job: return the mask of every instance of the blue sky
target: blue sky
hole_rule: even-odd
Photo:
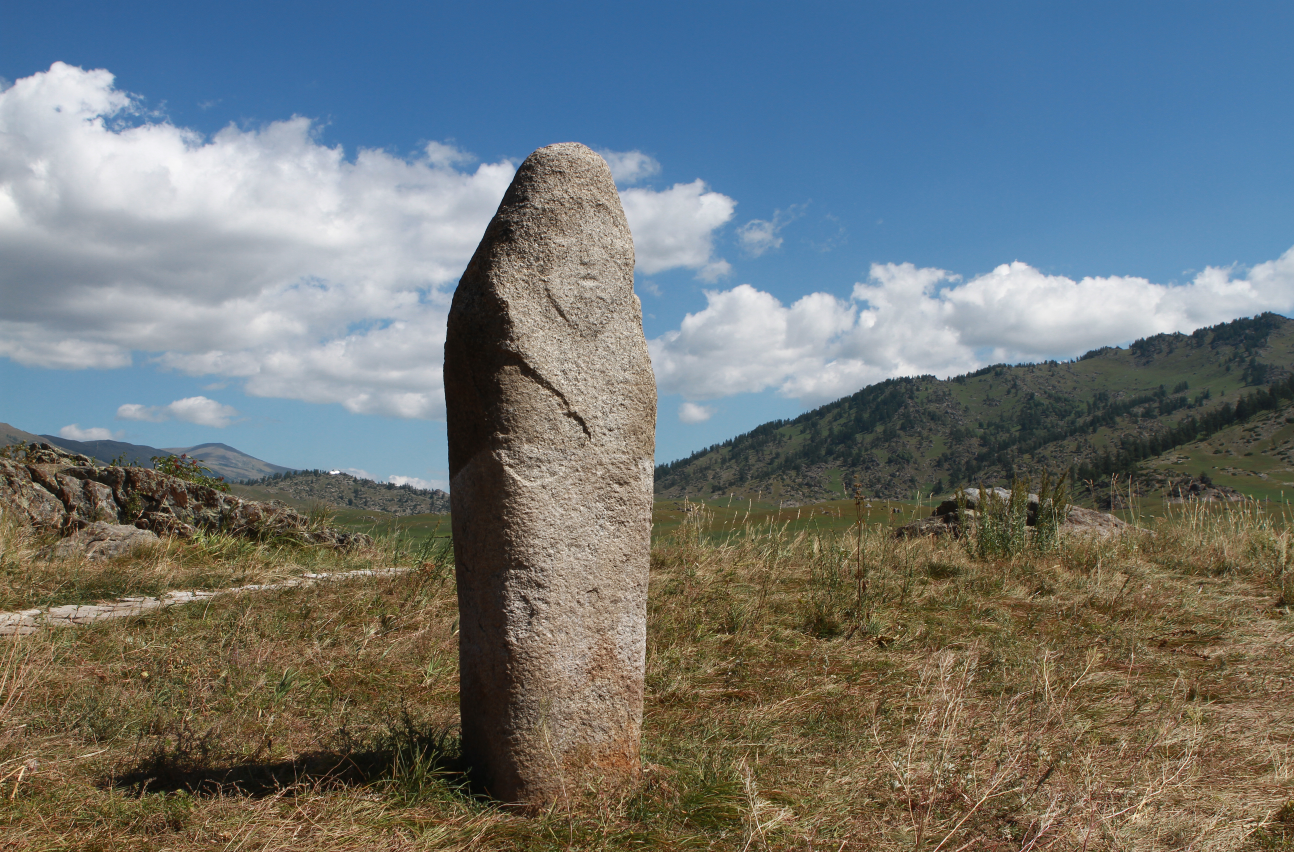
[[[439,359],[448,297],[516,165],[535,147],[574,139],[605,153],[617,176],[638,252],[637,284],[661,394],[657,460],[667,461],[776,417],[790,416],[893,374],[957,374],[991,362],[1073,357],[1091,348],[1271,310],[1294,313],[1294,50],[1294,8],[1287,3],[533,4],[85,4],[12,1],[0,37],[0,419],[25,429],[176,447],[217,440],[281,465],[353,469],[444,486],[446,470]]]

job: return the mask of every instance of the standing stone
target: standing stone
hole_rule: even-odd
[[[584,145],[565,143],[539,149],[523,162],[458,285],[449,314],[444,365],[453,531],[460,616],[460,700],[463,754],[477,781],[499,799],[535,807],[576,796],[590,785],[621,784],[637,777],[643,695],[656,390],[633,283],[634,245],[608,165]]]

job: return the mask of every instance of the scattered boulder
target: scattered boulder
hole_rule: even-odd
[[[958,499],[956,495],[937,505],[930,517],[917,520],[896,528],[895,537],[908,538],[925,536],[962,535],[962,525],[958,515]],[[1134,527],[1111,514],[1070,505],[1060,529],[1062,533],[1093,533],[1103,535],[1112,535]],[[966,520],[973,521],[981,510],[981,495],[978,488],[967,488],[959,492],[963,497],[966,510]],[[1038,495],[1030,493],[1026,503],[1026,527],[1036,527],[1041,504]],[[1005,507],[1010,501],[1012,491],[999,487],[988,489],[995,501]]]
[[[951,535],[958,535],[960,531],[955,511],[951,514],[934,514],[929,517],[915,520],[903,525],[896,529],[896,536],[902,538],[913,538],[925,536],[941,537]]]
[[[979,488],[973,487],[967,487],[960,492],[964,497],[968,509],[977,510],[981,499],[981,492]],[[996,487],[985,490],[985,499],[995,500],[1004,504],[1010,501],[1012,493],[1009,489]],[[944,514],[957,509],[957,494],[942,503],[935,513]],[[1030,494],[1033,503],[1037,503],[1037,495]]]
[[[603,159],[582,144],[566,143],[537,150],[522,164],[457,287],[448,320],[444,365],[452,520],[460,614],[460,700],[463,756],[484,788],[501,800],[536,809],[594,785],[615,786],[638,777],[644,677],[656,390],[633,280],[633,242],[610,171]]]
[[[1170,503],[1207,502],[1243,502],[1246,498],[1241,492],[1229,487],[1216,485],[1203,478],[1189,477],[1171,482],[1165,490],[1167,493],[1166,500]]]
[[[159,535],[193,536],[197,531],[222,532],[263,540],[283,536],[305,543],[338,547],[364,546],[372,542],[369,536],[327,528],[313,528],[308,518],[283,505],[244,500],[227,493],[146,468],[99,466],[86,456],[69,453],[46,443],[37,443],[0,458],[0,507],[36,527],[70,535],[99,523],[107,527],[124,525]],[[96,552],[113,549],[103,542],[118,539],[102,538]]]
[[[1061,527],[1062,533],[1080,533],[1095,534],[1105,536],[1113,536],[1135,528],[1130,524],[1111,514],[1076,506],[1069,506],[1065,521]]]
[[[130,553],[137,548],[161,541],[154,532],[129,525],[113,524],[97,521],[85,526],[64,538],[51,548],[49,554],[57,558],[69,558],[81,556],[91,560],[105,560]]]
[[[973,511],[978,511],[980,507],[981,496],[979,488],[967,487],[960,492],[964,497],[966,509]],[[1040,503],[1038,495],[1030,492],[1027,496],[1026,506],[1027,522],[1028,526],[1035,526]],[[957,496],[955,495],[937,506],[932,515],[938,516],[956,516],[958,508]],[[986,489],[987,497],[1002,506],[1008,505],[1012,494],[1011,490],[1000,487]]]

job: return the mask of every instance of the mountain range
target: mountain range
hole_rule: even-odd
[[[1015,477],[1068,472],[1074,482],[1097,482],[1136,471],[1162,489],[1180,488],[1187,468],[1197,477],[1218,477],[1247,494],[1273,496],[1288,483],[1294,495],[1294,341],[1294,319],[1269,313],[1184,333],[1162,334],[1138,340],[1127,347],[1102,347],[1071,361],[992,366],[948,379],[923,376],[889,379],[791,419],[773,421],[655,469],[657,499],[706,498],[735,493],[796,505],[849,496],[857,490],[870,497],[905,499],[920,493],[945,493],[963,484],[1007,484]],[[151,456],[188,454],[231,482],[255,482],[269,496],[404,514],[446,511],[445,492],[403,488],[270,464],[222,443],[163,449],[117,441],[82,441],[29,433],[0,422],[0,444],[41,440],[110,464],[117,460],[151,467]]]
[[[83,454],[104,464],[120,463],[152,468],[151,458],[157,456],[188,455],[230,482],[259,479],[270,475],[290,472],[296,469],[263,461],[222,443],[207,443],[181,448],[160,448],[111,440],[77,441],[53,435],[39,435],[23,431],[6,423],[0,423],[0,445],[44,441],[72,452]]]
[[[259,500],[278,500],[299,509],[309,510],[319,503],[326,503],[338,509],[385,513],[397,516],[446,513],[449,507],[448,493],[437,489],[428,490],[361,479],[345,473],[294,469],[262,461],[223,443],[206,443],[184,448],[158,448],[113,440],[77,441],[56,436],[34,434],[0,422],[0,446],[44,441],[70,451],[86,455],[103,464],[121,464],[153,467],[152,457],[184,454],[198,461],[229,482],[234,493],[245,498]]]
[[[843,498],[858,489],[868,496],[901,499],[973,483],[1008,483],[1014,476],[1069,471],[1076,481],[1100,480],[1149,466],[1170,450],[1213,441],[1207,455],[1223,451],[1218,435],[1243,435],[1243,426],[1255,418],[1286,410],[1294,396],[1294,320],[1269,313],[1184,333],[1163,334],[1138,340],[1125,348],[1102,347],[1071,361],[1016,365],[998,364],[943,381],[928,375],[887,380],[791,419],[774,421],[656,468],[655,484],[658,499],[757,493],[789,505]],[[1286,452],[1275,424],[1285,422],[1277,417],[1270,430],[1272,454]],[[1243,468],[1255,450],[1234,454]],[[1226,447],[1248,443],[1237,436]]]

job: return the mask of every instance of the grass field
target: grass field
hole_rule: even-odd
[[[792,510],[734,503],[701,507],[660,505],[652,559],[643,784],[613,799],[589,789],[577,803],[532,819],[513,814],[465,790],[456,751],[457,693],[456,608],[452,568],[445,552],[407,533],[352,556],[211,538],[166,546],[106,565],[48,563],[35,555],[42,543],[12,524],[0,530],[0,561],[7,609],[195,587],[225,588],[312,572],[404,566],[411,573],[220,597],[134,619],[57,629],[0,642],[0,849],[61,850],[687,849],[912,850],[1294,850],[1294,577],[1288,516],[1250,504],[1159,514],[1153,535],[1064,540],[1059,550],[977,562],[958,541],[895,541],[886,526],[922,509],[874,505],[859,542],[852,501]]]

